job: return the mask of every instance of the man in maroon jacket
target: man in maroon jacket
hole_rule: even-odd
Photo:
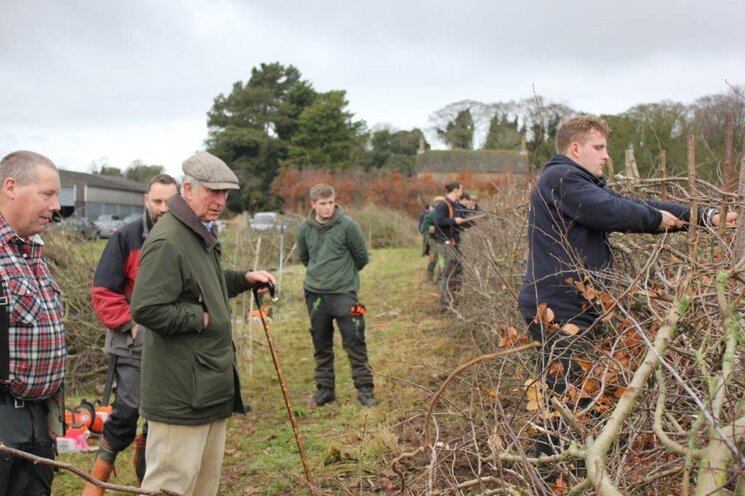
[[[139,327],[132,319],[130,308],[130,299],[139,267],[139,262],[142,245],[151,228],[167,210],[167,200],[178,192],[178,186],[174,178],[164,173],[153,178],[144,197],[145,211],[142,218],[126,225],[110,238],[101,256],[94,278],[91,296],[94,309],[100,321],[107,327],[106,351],[115,361],[116,398],[111,416],[105,424],[92,476],[101,481],[108,481],[113,470],[116,456],[134,441],[137,433],[138,412],[140,401],[140,367],[142,347],[142,333],[138,332]],[[136,439],[134,460],[137,477],[140,482],[145,472],[144,453],[146,434],[145,430]],[[103,490],[90,483],[84,487],[83,496],[103,495]]]

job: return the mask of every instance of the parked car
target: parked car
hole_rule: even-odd
[[[254,214],[253,218],[251,219],[250,226],[253,230],[264,231],[280,227],[279,226],[279,215],[275,212],[259,212]]]
[[[105,214],[100,214],[95,223],[99,229],[101,238],[109,238],[125,224],[119,215]]]
[[[69,217],[59,222],[57,228],[74,232],[80,234],[85,239],[98,240],[101,236],[100,230],[93,221],[87,218]]]
[[[123,224],[128,224],[134,221],[140,220],[141,219],[143,214],[141,213],[134,213],[126,216],[123,220]]]

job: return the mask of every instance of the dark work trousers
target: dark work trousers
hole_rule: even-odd
[[[333,321],[335,320],[341,334],[343,348],[346,352],[349,359],[355,388],[368,387],[373,387],[372,371],[369,365],[365,339],[365,322],[363,316],[351,316],[350,308],[358,302],[356,294],[352,293],[330,294],[319,294],[306,291],[306,302],[311,324],[310,331],[314,348],[314,357],[316,365],[315,376],[317,386],[334,390],[335,385],[333,339]]]
[[[439,250],[436,242],[433,237],[429,234],[425,234],[425,241],[428,245],[429,249],[428,250],[429,255],[428,264],[426,269],[427,279],[429,281],[437,282],[438,280],[435,276],[435,268],[437,267],[439,258]]]
[[[118,356],[115,372],[116,383],[115,400],[112,406],[112,413],[104,425],[103,434],[103,445],[112,452],[114,456],[128,447],[135,440],[139,415],[138,411],[140,403],[140,360],[128,357]],[[115,460],[106,460],[112,462]]]
[[[561,331],[549,332],[545,327],[533,321],[527,321],[529,331],[533,340],[543,344],[538,350],[537,364],[548,389],[557,396],[563,396],[562,400],[568,409],[587,407],[590,399],[582,399],[576,404],[571,403],[565,395],[570,384],[581,389],[586,374],[577,359],[594,363],[601,358],[595,350],[598,341],[604,337],[605,327],[595,326],[589,331],[583,329],[573,336]],[[559,436],[542,433],[535,436],[535,447],[536,457],[544,454],[548,456],[560,453],[563,449]],[[568,433],[568,428],[560,417],[554,417],[545,427],[552,431],[563,434]],[[585,468],[580,460],[574,462],[577,475],[581,474]],[[550,403],[546,404],[550,412],[554,409]],[[553,366],[557,361],[562,367]]]
[[[441,308],[446,309],[450,308],[454,301],[456,294],[461,290],[463,270],[461,253],[457,246],[450,244],[443,243],[438,245],[441,251],[441,255],[444,260],[444,269],[440,277],[440,304]]]
[[[55,455],[53,442],[49,436],[44,401],[27,403],[21,408],[7,392],[0,392],[0,441],[7,446],[48,459],[54,459]],[[54,471],[52,467],[7,455],[3,453],[0,457],[0,496],[35,496],[50,495]]]

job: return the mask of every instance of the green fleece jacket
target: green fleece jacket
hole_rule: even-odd
[[[315,210],[311,210],[309,216],[299,227],[297,235],[298,254],[301,261],[307,268],[304,287],[307,291],[324,294],[333,293],[355,293],[359,291],[360,285],[359,271],[368,263],[369,259],[362,232],[358,225],[344,214],[340,206],[336,205],[334,214],[328,222],[321,224],[316,221]]]
[[[169,210],[154,227],[144,243],[131,303],[133,320],[145,327],[141,368],[141,413],[145,419],[173,424],[200,425],[231,416],[233,411],[244,413],[239,384],[232,335],[229,298],[249,289],[244,272],[221,270],[221,246],[214,235],[208,231],[180,196],[176,195],[169,200]],[[209,313],[208,327],[203,327],[203,312]]]

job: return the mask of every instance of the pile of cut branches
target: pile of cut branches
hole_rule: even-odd
[[[488,210],[489,218],[466,234],[464,245],[465,285],[456,310],[477,351],[494,359],[472,361],[473,365],[457,369],[458,381],[451,380],[432,408],[420,445],[395,460],[405,494],[457,494],[472,491],[479,494],[745,494],[745,355],[743,351],[745,332],[741,311],[745,289],[744,229],[727,231],[694,225],[687,232],[657,235],[612,235],[616,266],[612,274],[582,273],[581,280],[567,281],[604,312],[596,326],[601,330],[587,346],[575,347],[570,365],[581,378],[559,389],[549,386],[568,373],[561,361],[551,359],[546,367],[538,367],[535,350],[508,353],[529,342],[525,324],[519,315],[515,296],[524,272],[525,240],[524,232],[529,184],[506,192]],[[614,188],[634,197],[662,196],[697,209],[702,206],[738,212],[744,226],[743,196],[693,178],[683,182],[679,178],[615,183]],[[536,319],[567,342],[588,336],[576,326],[556,326],[550,306],[543,305]],[[535,442],[543,436],[556,442],[556,455],[535,457]]]

